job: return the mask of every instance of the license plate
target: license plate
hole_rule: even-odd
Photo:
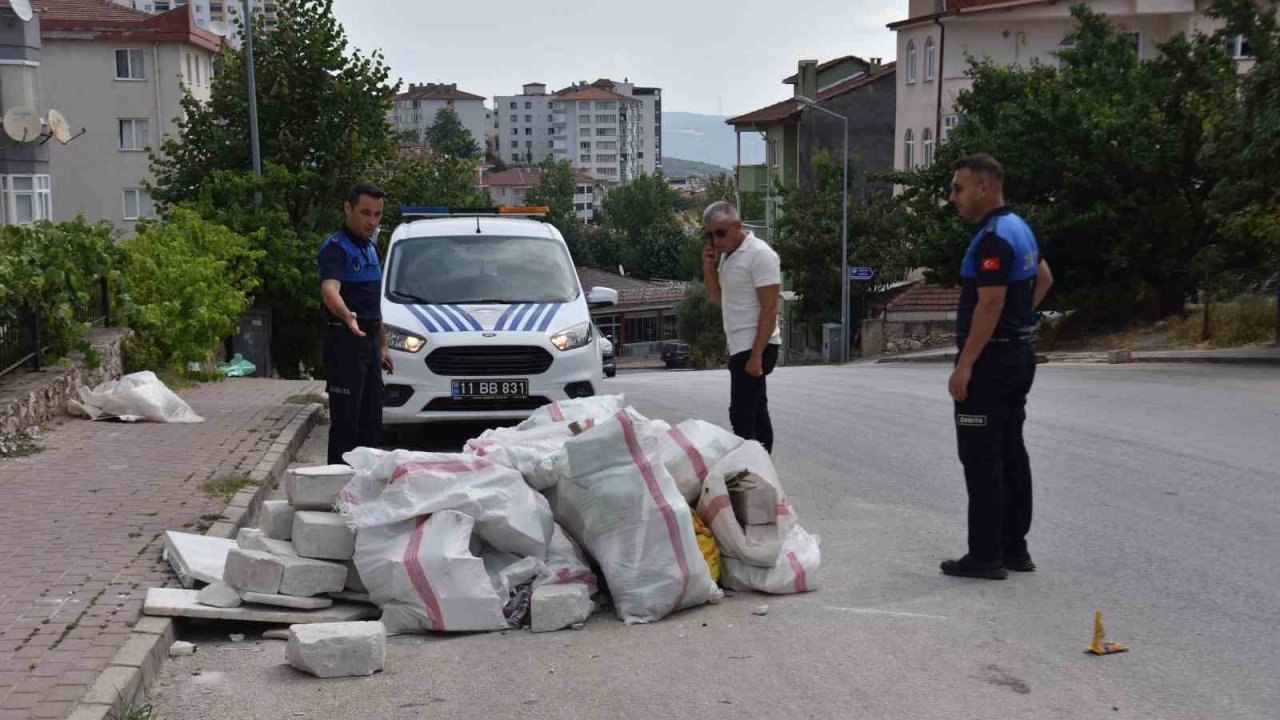
[[[452,397],[457,398],[514,399],[521,399],[528,396],[528,381],[523,379],[507,379],[505,380],[452,380]]]

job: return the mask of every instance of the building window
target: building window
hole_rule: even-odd
[[[51,184],[49,175],[0,175],[0,192],[3,196],[2,209],[0,220],[4,224],[18,225],[51,220]]]
[[[913,39],[908,42],[906,53],[906,83],[911,84],[916,82],[916,47]]]
[[[596,163],[605,164],[612,164],[617,162],[617,154],[596,154],[595,159]]]
[[[1253,53],[1247,38],[1243,35],[1235,35],[1225,39],[1225,47],[1229,56],[1235,59],[1253,58]]]
[[[611,115],[605,115],[597,114],[595,117],[595,122],[608,124],[614,122],[615,118]]]
[[[1059,70],[1065,69],[1065,63],[1061,56],[1061,52],[1074,48],[1076,43],[1074,36],[1070,35],[1066,36],[1060,41],[1057,56],[1057,66]]]
[[[584,211],[587,209],[584,203],[575,203],[574,208],[575,206],[575,211],[580,212]]]
[[[590,102],[586,101],[580,101],[576,104],[579,110],[589,110],[591,106]]]
[[[624,336],[628,344],[635,343],[657,342],[658,338],[658,319],[656,314],[641,316],[627,316],[624,320]]]
[[[769,167],[777,168],[780,164],[779,140],[775,138],[767,140],[766,149],[766,162]]]
[[[914,143],[913,134],[911,129],[907,129],[905,134],[904,151],[904,169],[909,170],[914,169],[915,165],[914,150]]]
[[[609,127],[605,128],[595,128],[595,135],[598,136],[607,137],[616,136],[616,128]]]
[[[588,141],[580,141],[580,150],[585,150],[589,151],[591,148],[591,143]]]
[[[934,155],[934,142],[931,128],[925,128],[922,133],[923,166],[928,167],[932,166]]]
[[[518,115],[512,115],[510,116],[510,120],[513,124],[514,123],[518,122]]]
[[[136,118],[134,119],[119,119],[119,133],[120,149],[127,151],[146,151],[149,140],[149,123],[147,119]]]
[[[548,141],[548,148],[554,150],[555,146],[555,145],[554,141]]]
[[[527,109],[531,109],[532,107],[532,103],[526,101],[524,104],[524,108]]]
[[[610,101],[597,101],[594,107],[598,110],[614,110],[615,106],[614,102]]]
[[[119,49],[115,51],[116,65],[116,80],[144,80],[146,76],[144,51],[140,49]]]
[[[551,135],[555,135],[556,131],[554,127],[549,127],[548,130],[548,134]]]
[[[617,150],[617,143],[614,141],[599,141],[596,146],[598,150]]]
[[[185,65],[185,78],[188,83],[194,83],[195,77],[193,66],[193,57],[191,53],[184,53]]]
[[[525,122],[527,123],[531,123],[532,121],[532,115],[526,114],[525,117]]]
[[[958,125],[959,123],[959,116],[955,114],[943,116],[943,126],[941,140],[945,142],[950,139],[951,134]]]
[[[525,133],[523,134],[528,135],[532,135],[532,128],[530,127],[526,127],[525,129],[524,127]]]
[[[510,109],[517,109],[517,103],[515,102],[510,102]],[[514,121],[514,117],[513,115],[513,119]]]
[[[519,145],[519,141],[518,140],[515,140],[511,141],[511,147],[514,149],[518,149]]]
[[[591,115],[579,115],[578,120],[579,124],[590,124],[591,120]]]
[[[517,153],[512,153],[511,156],[511,161],[514,162],[519,162],[520,160],[520,155]]]
[[[513,135],[517,135],[519,134],[519,130],[520,129],[512,127],[514,128],[511,128],[511,134]]]
[[[152,199],[144,190],[137,188],[124,189],[124,220],[135,220],[155,217],[154,206]]]
[[[925,80],[930,81],[935,78],[937,54],[935,45],[932,36],[926,39],[925,52]]]

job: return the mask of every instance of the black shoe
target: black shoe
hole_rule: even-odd
[[[1004,567],[1008,570],[1019,572],[1032,572],[1036,570],[1036,566],[1028,552],[1021,555],[1006,556],[1003,562]]]
[[[1007,572],[1002,562],[978,562],[973,560],[967,554],[961,558],[954,560],[946,560],[941,563],[941,570],[945,575],[996,580],[1004,580],[1007,576]]]

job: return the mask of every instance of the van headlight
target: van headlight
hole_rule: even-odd
[[[410,353],[415,353],[419,351],[426,345],[427,341],[425,337],[395,326],[388,324],[384,325],[388,344],[390,348]]]
[[[590,322],[584,322],[565,329],[553,335],[550,340],[551,344],[561,351],[566,351],[582,347],[590,343],[593,338],[593,334]]]

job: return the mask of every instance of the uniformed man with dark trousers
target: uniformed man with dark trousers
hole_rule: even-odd
[[[393,366],[381,320],[380,297],[382,274],[376,247],[376,237],[383,213],[385,193],[373,184],[359,184],[350,189],[344,201],[345,226],[328,237],[321,246],[318,259],[322,298],[326,325],[322,351],[326,374],[331,422],[328,447],[328,463],[340,464],[344,453],[361,446],[377,447],[380,437],[381,423],[382,369],[391,374]]]
[[[961,294],[956,323],[959,354],[948,385],[953,400],[958,446],[968,493],[968,553],[959,559],[943,561],[940,569],[948,575],[1004,580],[1008,570],[1027,572],[1036,569],[1025,542],[1032,518],[1032,475],[1023,437],[1026,402],[1037,366],[1032,336],[1037,320],[1036,309],[1053,284],[1050,268],[1040,256],[1036,237],[1025,221],[1004,205],[1002,166],[988,154],[977,154],[955,162],[950,198],[960,216],[979,227],[965,255],[961,271]]]

